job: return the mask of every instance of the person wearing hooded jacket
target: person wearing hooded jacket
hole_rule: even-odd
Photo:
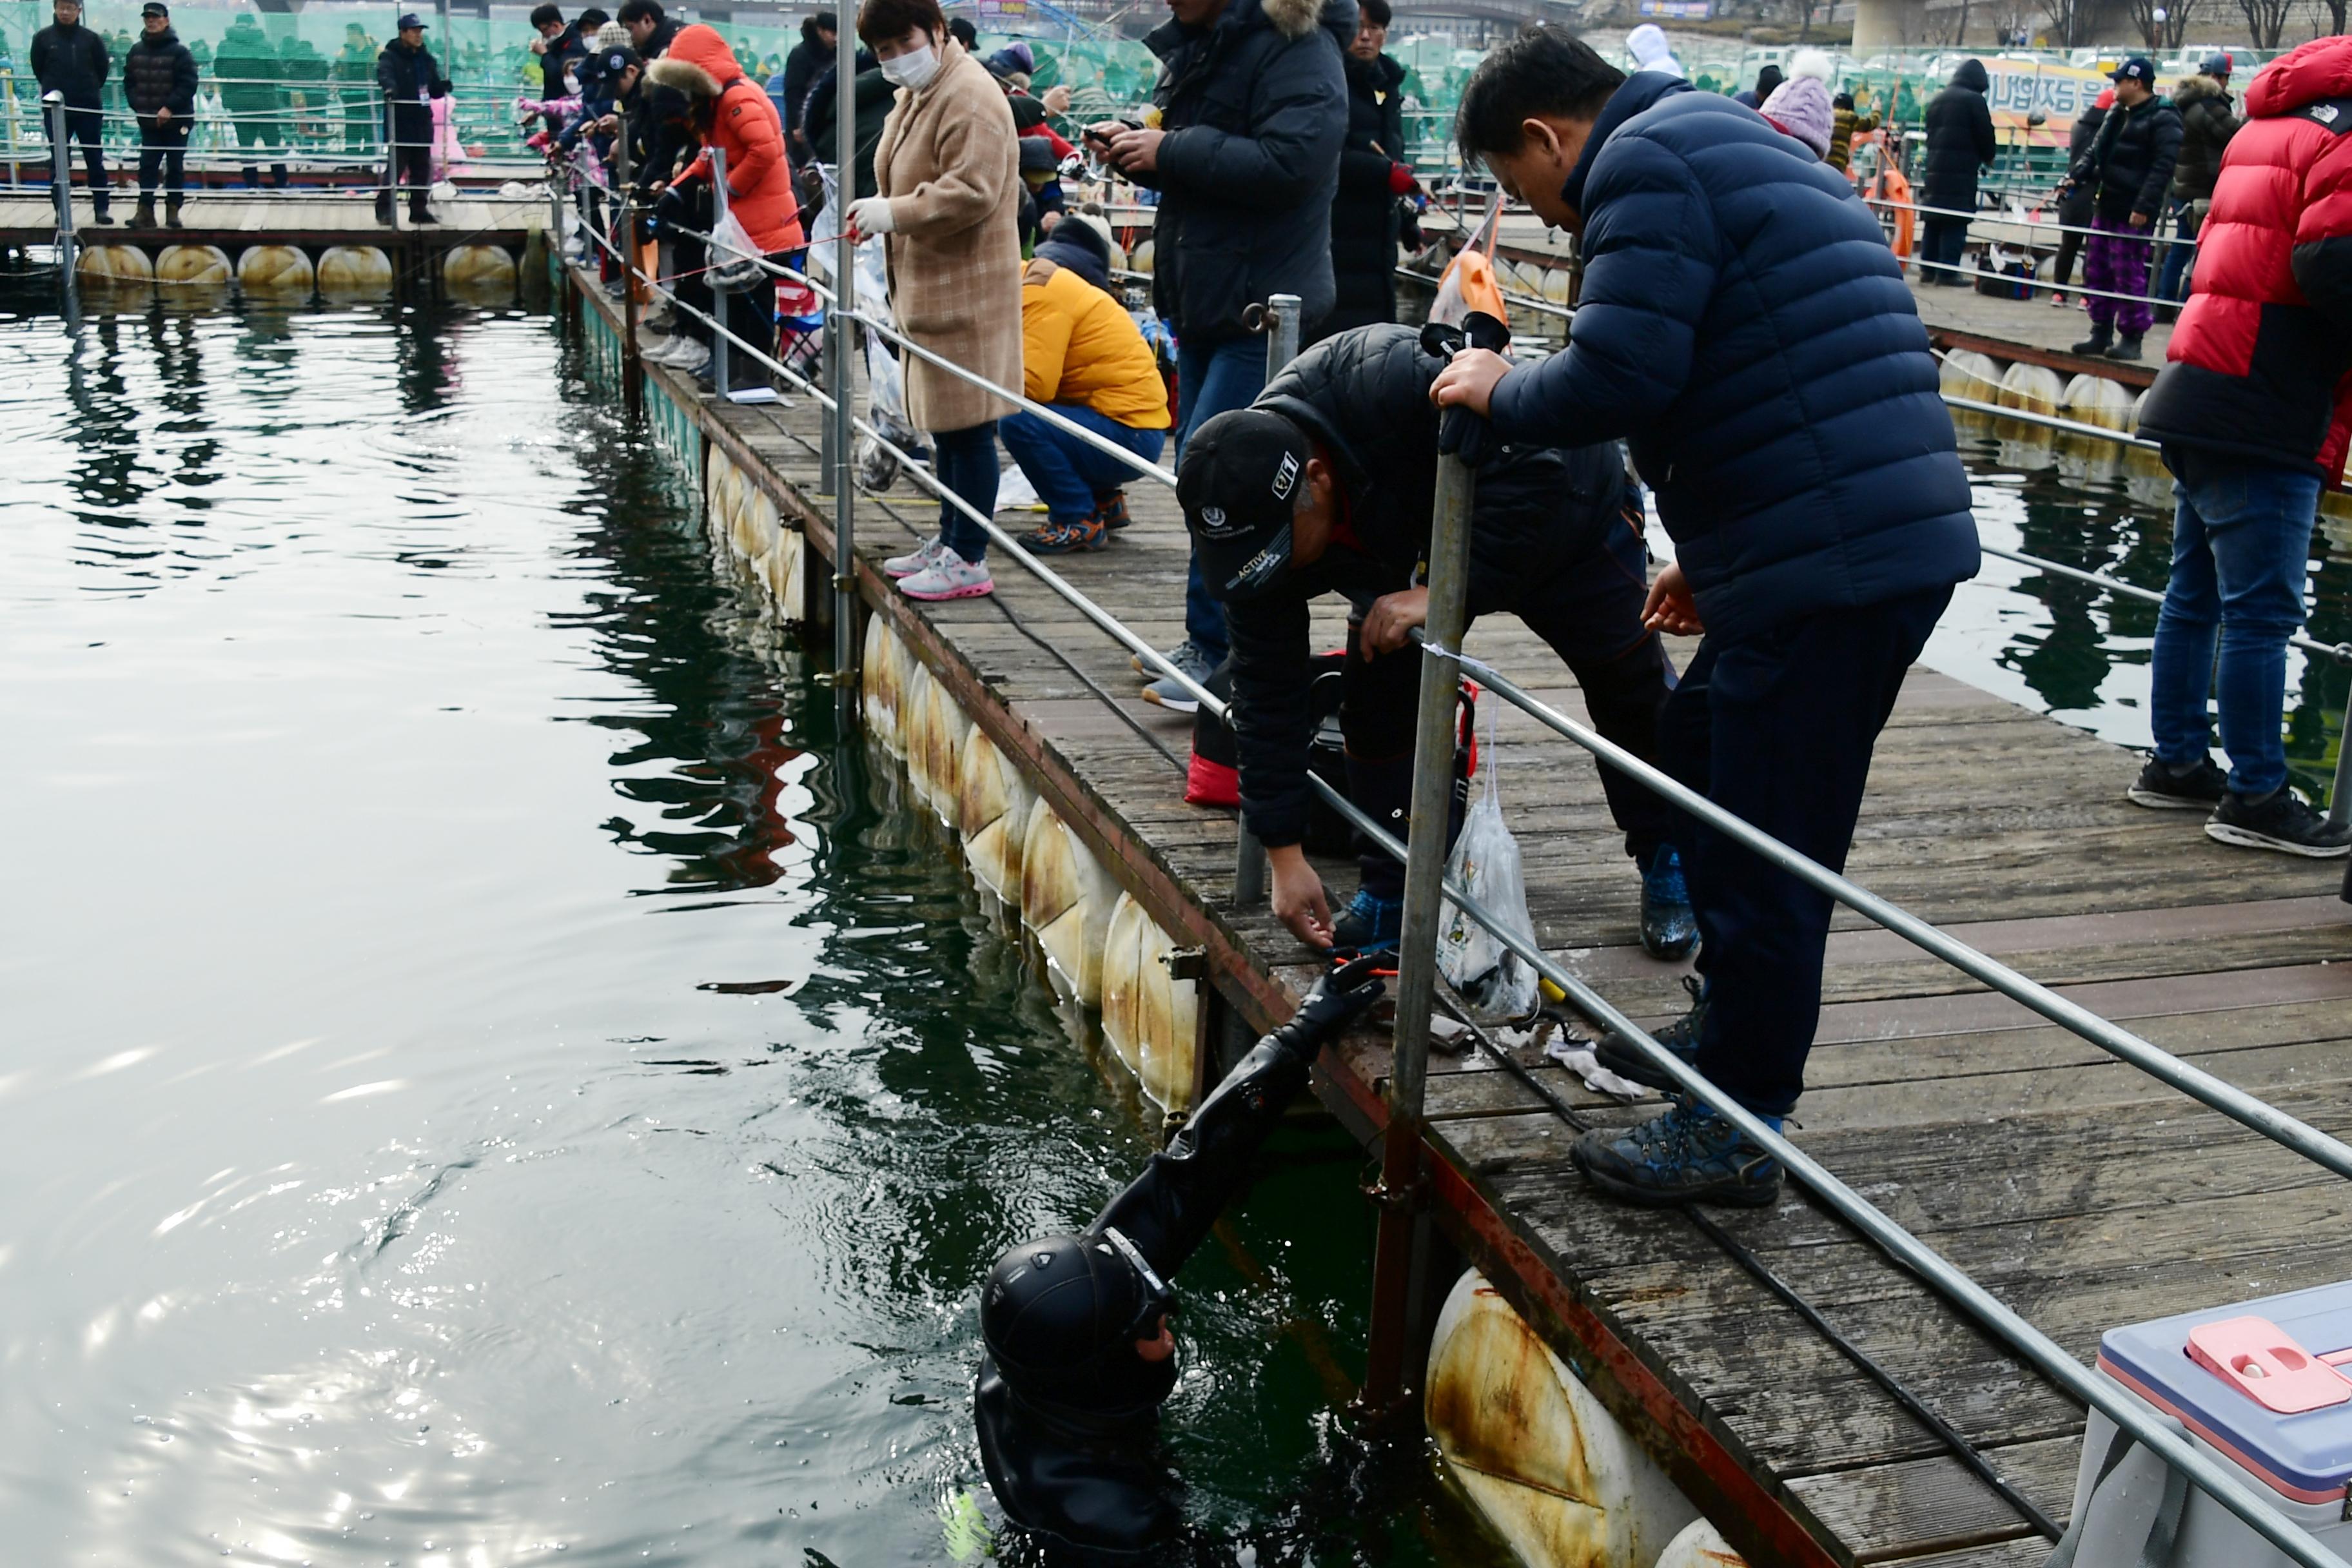
[[[1671,43],[1663,30],[1655,24],[1643,23],[1634,27],[1627,34],[1626,47],[1635,70],[1658,71],[1679,78],[1688,74],[1674,53]]]
[[[153,198],[160,178],[166,192],[166,227],[182,227],[179,216],[184,198],[184,152],[194,118],[199,73],[193,56],[171,26],[168,8],[159,0],[148,0],[142,10],[142,34],[125,53],[122,83],[127,103],[137,118],[141,134],[140,196],[132,225],[145,229],[155,226]]]
[[[103,92],[111,62],[103,35],[83,24],[81,0],[58,0],[53,9],[53,25],[36,33],[30,46],[29,65],[42,91],[57,91],[65,100],[65,141],[80,142],[96,224],[111,226],[110,195],[103,156]]]
[[[1097,216],[1082,214],[1066,216],[1036,248],[1023,275],[1024,395],[1146,461],[1158,460],[1171,423],[1166,386],[1154,354],[1133,319],[1110,291],[1108,226]],[[999,438],[1047,508],[1047,521],[1021,541],[1032,552],[1050,554],[1103,548],[1111,529],[1126,526],[1125,486],[1136,469],[1025,409],[1000,421]]]
[[[1649,625],[1704,636],[1660,721],[1665,769],[1717,805],[1828,867],[1844,863],[1879,731],[1957,583],[1975,574],[1980,559],[1969,489],[1925,326],[1876,220],[1846,180],[1748,112],[1654,72],[1625,79],[1557,25],[1532,31],[1486,57],[1461,100],[1460,141],[1542,219],[1578,235],[1585,267],[1575,328],[1564,351],[1526,367],[1475,348],[1454,355],[1433,387],[1441,404],[1488,416],[1496,439],[1552,446],[1626,438],[1677,554],[1651,587]],[[1659,1040],[1768,1122],[1794,1108],[1818,1020],[1831,900],[1684,813],[1675,815],[1675,837],[1700,930],[1701,1007]],[[1580,1139],[1573,1156],[1602,1192],[1634,1203],[1775,1202],[1778,1162],[1695,1101],[1634,1128]],[[1643,1057],[1604,1044],[1602,1063],[1629,1078],[1672,1083]]]
[[[2207,835],[2224,843],[2311,857],[2345,856],[2352,833],[2328,825],[2289,788],[2282,730],[2287,638],[2302,622],[2312,533],[2320,490],[2343,471],[2352,411],[2352,38],[2333,36],[2308,42],[2267,66],[2248,87],[2246,122],[2226,147],[2202,234],[2191,295],[2168,342],[2167,365],[2146,397],[2138,430],[2161,444],[2177,498],[2172,568],[2155,636],[2149,713],[2155,754],[2127,793],[2140,805],[2208,812]],[[2211,762],[2208,694],[2218,698],[2221,741],[2231,764],[2226,775]]]
[[[1416,185],[1409,161],[1402,110],[1403,67],[1382,51],[1392,12],[1387,0],[1360,0],[1360,27],[1345,59],[1349,117],[1330,221],[1335,304],[1318,331],[1328,336],[1357,326],[1396,320],[1395,277],[1400,230],[1399,204]]]
[[[664,55],[645,68],[647,81],[683,96],[685,112],[678,124],[701,142],[701,149],[663,193],[656,208],[665,224],[707,233],[718,216],[712,197],[714,148],[724,155],[728,214],[744,228],[758,258],[781,262],[803,248],[803,239],[780,123],[763,89],[742,72],[735,53],[713,27],[698,23],[681,28]],[[699,239],[682,235],[678,246],[677,299],[691,310],[679,311],[675,346],[656,353],[656,362],[698,374],[709,365],[713,330],[693,311],[716,315],[715,295],[698,253],[706,248]],[[774,347],[774,278],[762,272],[747,287],[729,290],[723,319],[730,334],[768,353]],[[736,388],[765,384],[766,368],[738,354],[730,366]],[[750,258],[711,251],[707,258],[713,268],[738,266]]]
[[[1310,337],[1335,303],[1330,224],[1349,114],[1343,57],[1359,28],[1356,0],[1168,0],[1171,19],[1144,39],[1161,64],[1151,99],[1158,122],[1139,128],[1107,121],[1087,132],[1120,174],[1160,192],[1154,231],[1154,302],[1178,340],[1181,399],[1178,440],[1214,414],[1246,405],[1265,384],[1265,348],[1247,326],[1246,312],[1276,293],[1296,294],[1302,301],[1302,342]],[[1228,645],[1223,613],[1194,566],[1188,572],[1184,641],[1168,657],[1196,681],[1224,658]],[[1182,712],[1194,701],[1172,679],[1149,684],[1146,698]]]
[[[1931,100],[1925,112],[1926,158],[1920,205],[1932,210],[1922,214],[1919,261],[1921,284],[1930,286],[1961,286],[1959,266],[1978,197],[1978,175],[1996,161],[2000,149],[1987,98],[1990,78],[1980,61],[1972,58],[1962,61],[1947,86]]]
[[[2128,362],[2139,358],[2141,338],[2153,321],[2153,307],[2147,298],[2152,237],[2168,190],[2182,135],[2181,117],[2169,100],[2155,90],[2155,67],[2146,57],[2132,57],[2109,73],[2115,81],[2116,100],[2088,153],[2069,171],[2067,185],[2094,189],[2092,233],[2084,253],[2085,307],[2093,326],[2090,337],[2074,345],[2074,352]]]
[[[1399,834],[1410,806],[1422,656],[1406,637],[1426,618],[1426,587],[1416,579],[1430,549],[1440,421],[1428,392],[1458,333],[1390,324],[1363,327],[1318,342],[1276,375],[1250,409],[1225,414],[1202,426],[1179,471],[1178,497],[1233,633],[1232,710],[1244,820],[1269,853],[1274,912],[1300,941],[1317,948],[1393,948],[1402,927],[1402,867],[1368,840],[1358,840],[1359,889],[1337,917],[1303,847],[1309,801],[1311,604],[1334,593],[1350,602],[1340,713],[1349,800]],[[1646,761],[1657,760],[1658,721],[1672,681],[1660,637],[1642,622],[1646,556],[1622,506],[1623,455],[1614,440],[1579,447],[1507,445],[1477,465],[1471,510],[1469,616],[1514,613],[1570,667],[1599,731]],[[1629,778],[1601,768],[1602,789],[1643,881],[1642,941],[1660,959],[1683,958],[1696,939],[1665,804]]]
[[[2186,279],[2194,252],[2193,242],[2210,203],[2227,144],[2242,124],[2228,88],[2232,65],[2228,52],[2217,51],[2203,58],[2199,73],[2183,79],[2173,89],[2172,102],[2181,117],[2183,134],[2176,162],[2168,211],[2174,220],[2177,242],[2168,247],[2155,293],[2161,299],[2179,300],[2186,298]]]

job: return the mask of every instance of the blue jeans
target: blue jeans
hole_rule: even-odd
[[[2260,800],[2287,780],[2283,726],[2287,639],[2305,620],[2304,591],[2321,480],[2316,472],[2201,455],[2184,459],[2173,488],[2177,501],[2172,568],[2154,640],[2150,719],[2158,759],[2176,767],[2193,763],[2210,751],[2208,692],[2218,693],[2221,739],[2231,763],[2228,787],[2242,797]]]
[[[1082,523],[1095,511],[1097,497],[1118,489],[1138,475],[1132,468],[1024,409],[1002,420],[997,430],[1004,447],[1046,506],[1050,521],[1058,523]],[[1157,460],[1164,443],[1166,431],[1129,427],[1082,405],[1053,404],[1053,411],[1145,459]]]
[[[995,445],[995,420],[961,429],[932,432],[934,475],[945,489],[967,501],[982,515],[993,517],[1000,473]],[[988,539],[982,529],[956,507],[942,500],[940,534],[944,542],[968,563],[977,563],[984,560]]]
[[[2188,294],[2189,272],[2195,252],[2192,246],[2177,243],[2168,246],[2155,293],[2159,299],[2185,302]],[[2168,211],[2173,219],[2178,239],[2194,241],[2199,226],[2193,216],[2193,204],[2183,202],[2171,205]]]
[[[1176,456],[1181,465],[1183,442],[1192,429],[1217,414],[1248,406],[1265,387],[1266,350],[1264,341],[1252,337],[1196,347],[1179,342],[1179,374],[1182,409]],[[1188,636],[1215,664],[1223,661],[1230,651],[1223,605],[1209,594],[1194,557],[1188,566],[1184,623]]]

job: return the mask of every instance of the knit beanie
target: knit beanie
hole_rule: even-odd
[[[1784,133],[1807,145],[1817,157],[1826,157],[1832,138],[1833,112],[1825,83],[1811,76],[1791,77],[1773,91],[1761,109],[1762,115]]]
[[[600,52],[618,47],[632,47],[634,41],[626,26],[618,21],[608,21],[600,26],[594,38],[595,48]]]

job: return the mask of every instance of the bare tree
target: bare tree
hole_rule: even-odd
[[[2238,0],[2239,6],[2247,22],[2256,46],[2267,49],[2276,49],[2295,0]]]
[[[2179,50],[2200,0],[2127,0],[2127,10],[2146,46],[2151,50]],[[2259,4],[2290,5],[2294,0],[2241,0],[2242,5]],[[2351,5],[2352,0],[2338,0]]]
[[[2352,23],[2352,0],[2322,0],[2330,22],[2328,36],[2339,36],[2347,32],[2347,23]]]
[[[2095,22],[2097,7],[2096,0],[2041,0],[2042,14],[2049,20],[2053,44],[2060,47],[2073,47],[2084,40]]]

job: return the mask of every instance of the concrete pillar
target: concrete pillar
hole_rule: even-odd
[[[1927,43],[1929,27],[1926,0],[1858,0],[1854,16],[1853,53],[1863,59],[1881,51],[1920,47]]]

